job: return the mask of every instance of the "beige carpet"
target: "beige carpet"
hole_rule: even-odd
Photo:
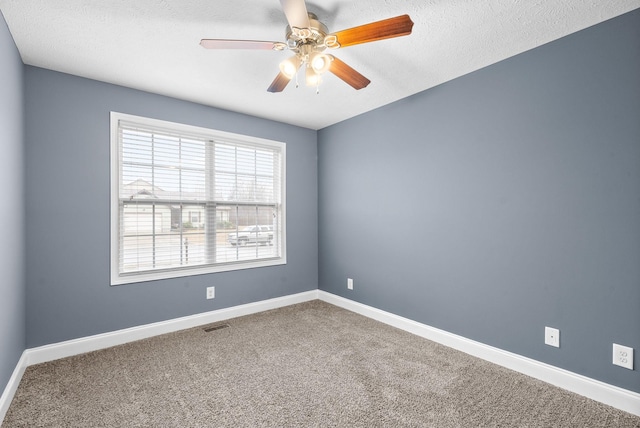
[[[73,357],[28,367],[2,426],[8,427],[640,427],[640,418],[336,307],[319,300],[227,321],[228,327],[207,332],[202,328],[195,328]]]

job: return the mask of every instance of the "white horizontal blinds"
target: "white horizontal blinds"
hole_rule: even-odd
[[[226,143],[217,143],[215,147],[215,167],[216,197],[220,202],[225,200],[246,203],[262,203],[279,204],[281,196],[279,192],[280,172],[280,152],[271,148],[256,148],[239,145],[233,145]]]
[[[201,138],[181,135],[121,121],[119,128],[120,148],[120,195],[121,207],[120,272],[134,272],[202,264],[206,262],[204,241],[205,219],[205,158],[206,142]]]
[[[212,264],[280,257],[279,216],[281,207],[282,157],[280,146],[218,141],[210,135],[191,134],[120,120],[118,126],[119,152],[119,272],[123,274],[168,269],[196,267]],[[232,246],[228,235],[241,233],[248,225],[259,226],[264,233],[254,233],[249,241],[254,246]]]
[[[220,263],[280,257],[281,253],[281,242],[278,231],[281,202],[281,171],[282,153],[278,147],[258,146],[220,142],[215,144],[215,197],[219,204],[217,209],[229,218],[219,232],[226,236],[228,241],[229,234],[236,236],[245,244],[238,243],[234,248],[216,252],[216,262]]]

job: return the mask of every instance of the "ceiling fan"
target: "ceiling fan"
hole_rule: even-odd
[[[308,12],[304,0],[279,0],[289,24],[286,28],[286,42],[218,39],[202,39],[200,45],[208,49],[249,49],[282,51],[288,49],[295,54],[280,64],[280,71],[267,90],[273,93],[283,91],[288,84],[297,73],[300,68],[304,66],[306,85],[316,86],[316,92],[321,80],[321,74],[328,71],[336,76],[357,90],[365,88],[371,81],[348,65],[334,56],[323,52],[327,49],[334,49],[411,34],[413,23],[407,14],[331,33],[323,23],[319,21],[316,15]]]

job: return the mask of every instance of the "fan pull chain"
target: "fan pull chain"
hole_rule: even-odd
[[[295,88],[298,88],[299,87],[298,76],[298,71],[296,71],[295,76]]]

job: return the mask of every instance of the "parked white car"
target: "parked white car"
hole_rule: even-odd
[[[245,245],[249,243],[255,243],[273,245],[273,226],[252,225],[254,226],[247,226],[237,233],[229,233],[227,240],[232,246],[239,245]]]

